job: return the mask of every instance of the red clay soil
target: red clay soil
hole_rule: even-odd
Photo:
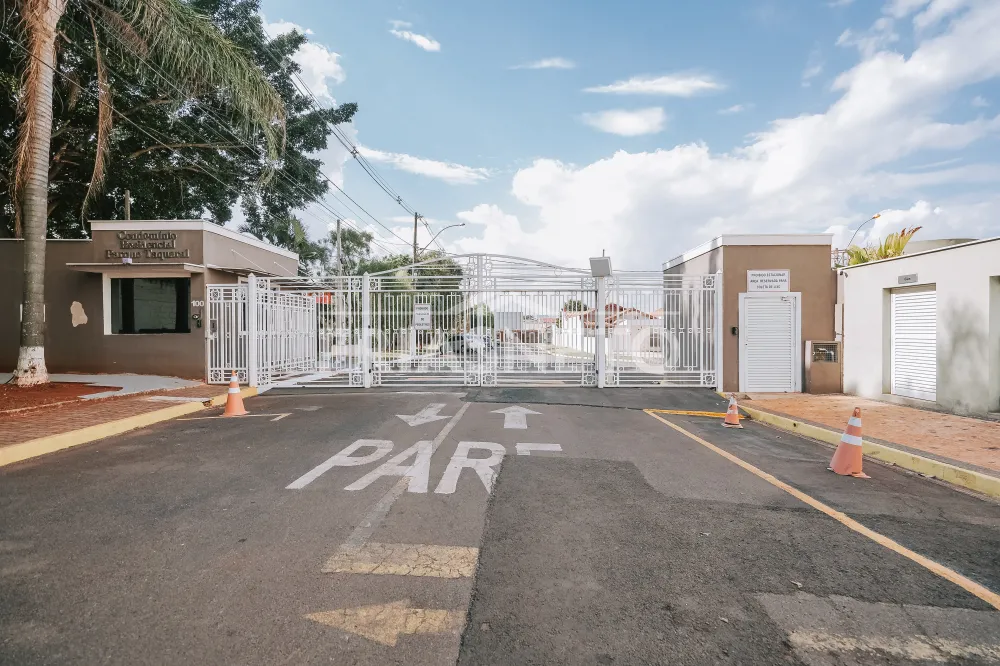
[[[18,387],[11,383],[0,385],[0,413],[10,410],[37,407],[49,404],[78,400],[80,396],[108,391],[117,391],[119,387],[106,387],[66,382],[68,383],[52,383],[29,387]]]

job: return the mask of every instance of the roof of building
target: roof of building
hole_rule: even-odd
[[[912,253],[865,263],[849,266],[845,266],[840,270],[852,270],[883,263],[914,258],[931,254],[958,250],[972,246],[988,243],[1000,241],[1000,236],[975,240],[964,243],[934,248],[925,251]]]
[[[778,246],[782,245],[803,246],[821,245],[826,246],[832,246],[833,234],[727,234],[719,236],[696,247],[662,264],[663,270],[667,270],[723,246]]]

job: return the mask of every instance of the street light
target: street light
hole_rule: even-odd
[[[458,223],[447,226],[443,228],[429,241],[427,245],[423,247],[420,251],[422,252],[428,248],[438,237],[442,233],[446,230],[455,227],[463,227],[467,225],[464,223]]]
[[[848,248],[852,246],[854,238],[855,238],[858,232],[864,225],[873,220],[880,218],[880,213],[877,213],[861,224],[855,231],[850,241],[847,245]]]

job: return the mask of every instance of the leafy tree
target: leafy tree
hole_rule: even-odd
[[[132,190],[135,218],[208,218],[220,223],[229,221],[234,204],[240,201],[247,219],[246,228],[259,237],[287,237],[287,248],[306,251],[305,263],[323,261],[321,245],[303,245],[292,221],[291,211],[321,197],[328,185],[311,153],[325,148],[333,124],[349,121],[357,109],[352,103],[321,111],[311,108],[310,99],[296,91],[293,77],[299,68],[289,58],[306,40],[294,31],[271,40],[263,33],[258,0],[14,0],[0,8],[0,29],[11,48],[0,51],[0,101],[0,159],[12,169],[0,169],[0,236],[25,236],[26,277],[21,352],[16,373],[20,384],[46,381],[43,352],[44,236],[67,238],[87,236],[84,218],[122,218],[124,189]]]
[[[368,232],[346,227],[342,224],[341,231],[340,245],[342,268],[343,275],[357,275],[367,272],[378,272],[361,270],[371,259],[372,254],[371,245],[374,239],[374,235]],[[337,231],[330,231],[329,242],[331,260],[327,270],[336,275],[338,267],[336,259],[337,251]]]
[[[562,309],[565,311],[575,312],[578,311],[585,311],[588,309],[582,300],[576,299],[568,299],[564,304]]]

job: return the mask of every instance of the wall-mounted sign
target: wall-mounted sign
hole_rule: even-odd
[[[747,292],[788,292],[790,289],[790,270],[747,270]]]
[[[417,330],[427,330],[431,329],[431,304],[414,304],[413,317],[413,327]]]
[[[115,250],[111,249],[105,250],[107,259],[142,259],[149,260],[190,259],[190,249],[182,249],[177,247],[177,234],[173,232],[161,231],[121,231],[116,234],[119,249]]]
[[[903,285],[912,284],[916,284],[918,281],[918,274],[907,274],[898,276],[898,284]]]

